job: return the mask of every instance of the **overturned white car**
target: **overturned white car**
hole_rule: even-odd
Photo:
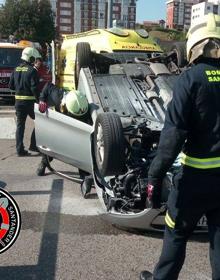
[[[90,124],[69,117],[49,109],[48,114],[41,114],[36,105],[36,130],[37,144],[41,152],[93,174],[94,184],[99,198],[102,204],[107,219],[114,224],[129,228],[153,230],[163,230],[164,224],[164,216],[166,209],[166,203],[170,188],[172,188],[172,178],[180,166],[178,158],[164,179],[162,195],[163,205],[162,209],[151,209],[148,204],[146,191],[148,170],[156,152],[167,106],[172,97],[172,88],[175,80],[180,71],[173,62],[172,55],[164,56],[157,53],[142,53],[138,52],[120,53],[92,53],[88,43],[78,43],[76,65],[78,89],[86,95],[89,103],[91,120]],[[201,231],[206,230],[206,220],[201,220],[197,230]],[[88,198],[89,188],[83,191],[84,196]]]

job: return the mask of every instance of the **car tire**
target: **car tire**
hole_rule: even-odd
[[[95,123],[94,136],[94,148],[96,164],[99,171],[101,175],[106,176],[117,175],[122,174],[125,167],[125,141],[123,133],[123,129],[120,117],[116,114],[112,113],[102,113],[98,115]]]
[[[186,57],[186,46],[185,42],[176,42],[173,46],[172,44],[170,51],[174,51],[176,54],[176,60],[175,62],[178,67],[182,67],[186,66],[187,62]]]
[[[79,75],[81,68],[86,67],[91,67],[92,65],[92,54],[91,49],[89,43],[85,42],[78,42],[76,46],[76,51],[75,68],[75,88],[77,88],[78,87]]]

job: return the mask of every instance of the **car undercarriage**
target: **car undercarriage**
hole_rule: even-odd
[[[176,160],[164,179],[162,186],[162,207],[156,212],[151,209],[155,216],[154,218],[149,213],[150,206],[147,197],[147,193],[146,189],[148,180],[147,177],[149,167],[156,153],[159,141],[160,133],[163,127],[167,106],[172,98],[172,89],[175,81],[178,75],[181,71],[172,61],[172,54],[169,56],[157,55],[146,59],[134,55],[132,60],[125,61],[122,59],[118,59],[119,55],[112,54],[113,65],[109,53],[104,68],[97,66],[98,62],[106,60],[96,55],[94,60],[96,64],[96,67],[85,68],[81,69],[79,84],[79,89],[86,93],[89,103],[92,104],[91,114],[94,125],[93,144],[93,151],[94,173],[95,184],[102,190],[99,195],[103,200],[104,204],[109,215],[108,219],[113,223],[132,227],[132,215],[146,216],[146,210],[151,220],[148,224],[145,217],[145,226],[140,218],[139,226],[134,222],[134,227],[145,228],[147,223],[149,229],[161,230],[164,224],[161,219],[165,212],[166,208],[166,204],[170,190],[173,185],[173,178],[178,171],[181,165],[179,156]],[[126,221],[126,217],[131,216],[128,224],[122,221]],[[158,220],[154,225],[153,219]],[[87,88],[83,87],[86,83]]]

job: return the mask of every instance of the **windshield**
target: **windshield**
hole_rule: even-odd
[[[20,62],[21,55],[22,51],[22,49],[6,48],[0,48],[0,67],[10,67],[10,68],[18,66],[18,65]]]

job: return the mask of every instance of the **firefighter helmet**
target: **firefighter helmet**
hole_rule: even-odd
[[[209,39],[215,39],[220,40],[220,16],[212,13],[209,13],[203,17],[194,25],[189,29],[187,36],[187,42],[186,46],[187,56],[187,60],[191,63],[197,58],[202,55],[203,55],[205,46],[209,43]]]
[[[72,114],[74,116],[78,117],[82,116],[87,113],[88,109],[88,102],[86,96],[79,91],[78,90],[75,90],[71,91],[66,95],[65,100],[66,107],[68,112]]]
[[[41,58],[41,56],[38,50],[34,48],[30,47],[26,47],[22,52],[22,54],[21,59],[27,62],[31,62],[33,63],[37,58]]]

